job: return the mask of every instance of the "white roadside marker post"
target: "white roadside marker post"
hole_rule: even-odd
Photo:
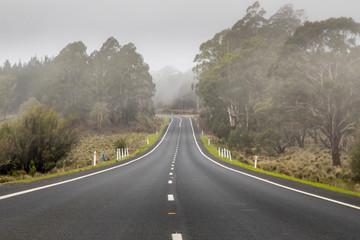
[[[229,153],[230,161],[232,161],[231,154],[230,150]]]
[[[94,151],[94,166],[96,166],[96,151]]]
[[[149,145],[149,139],[147,137],[147,145]]]
[[[121,152],[121,158],[124,158],[124,149],[122,147]]]
[[[129,157],[129,151],[127,147],[126,150],[126,154],[127,152],[126,156]]]
[[[257,168],[257,164],[258,156],[255,156],[255,159],[254,168]]]
[[[208,138],[208,145],[210,145],[210,138]]]
[[[117,149],[116,153],[116,155],[117,153],[116,160],[119,160],[119,149]]]
[[[223,159],[224,153],[224,149],[221,149],[221,156]]]
[[[218,153],[220,157],[221,153],[220,154],[221,151],[219,147],[218,149]]]
[[[203,131],[202,130],[202,135],[204,135]]]

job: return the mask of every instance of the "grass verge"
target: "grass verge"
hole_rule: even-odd
[[[1,182],[0,184],[15,183],[21,183],[28,182],[45,179],[64,175],[83,171],[90,169],[108,165],[113,164],[117,162],[122,161],[135,156],[147,150],[150,146],[154,144],[161,135],[169,121],[169,119],[165,117],[159,117],[163,120],[160,130],[156,133],[148,135],[147,136],[148,141],[149,139],[149,144],[146,143],[138,148],[131,154],[127,157],[119,160],[113,159],[104,162],[100,161],[98,161],[96,166],[90,165],[73,169],[60,171],[60,172],[45,174],[41,176],[39,176],[31,177],[26,175],[25,179],[11,181]],[[99,158],[100,160],[100,156],[99,154]]]
[[[293,177],[268,171],[263,170],[258,168],[254,168],[253,166],[242,163],[240,161],[233,159],[231,161],[225,158],[222,158],[218,156],[218,148],[213,145],[212,144],[208,145],[208,137],[201,135],[201,139],[204,145],[211,154],[225,162],[239,166],[253,171],[263,173],[269,175],[283,178],[288,179],[317,187],[318,187],[338,192],[348,194],[354,195],[360,197],[360,193],[347,190],[329,185],[321,183],[318,183],[300,179]]]

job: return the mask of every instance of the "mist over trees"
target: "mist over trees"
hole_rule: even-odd
[[[232,28],[223,30],[200,46],[200,51],[195,57],[196,65],[193,70],[200,82],[196,85],[197,94],[201,97],[204,106],[201,116],[206,125],[219,137],[225,139],[230,147],[256,152],[265,151],[269,154],[283,154],[288,146],[304,147],[305,139],[312,139],[312,144],[320,144],[331,150],[333,166],[341,166],[341,151],[350,151],[359,118],[360,92],[360,24],[355,22],[350,18],[333,18],[316,22],[306,21],[304,10],[294,10],[292,5],[285,5],[272,16],[265,18],[265,11],[257,1],[248,8],[244,17],[234,24]]]
[[[0,69],[1,115],[3,119],[10,114],[16,114],[21,104],[32,98],[42,103],[53,107],[65,116],[76,113],[83,122],[94,123],[98,128],[102,127],[104,121],[108,120],[113,124],[126,124],[130,121],[134,121],[137,114],[154,115],[154,108],[152,98],[155,92],[155,86],[149,71],[149,67],[144,61],[142,56],[136,51],[136,47],[131,43],[121,46],[115,38],[109,37],[99,50],[88,55],[86,51],[87,47],[81,41],[68,44],[57,56],[52,59],[46,57],[41,60],[35,57],[27,63],[20,63],[12,65],[7,60]]]
[[[154,101],[157,108],[164,109],[162,108],[179,109],[195,109],[197,101],[194,86],[195,81],[194,77],[194,73],[190,70],[184,73],[171,66],[167,66],[159,71],[152,73],[153,79],[156,86],[156,92],[154,97]]]
[[[78,138],[74,129],[79,124],[95,129],[102,129],[105,124],[109,126],[123,126],[137,120],[140,115],[145,118],[154,116],[155,112],[152,98],[155,92],[155,85],[149,72],[149,67],[144,61],[142,56],[136,51],[136,47],[131,43],[121,46],[115,38],[109,37],[99,50],[88,55],[86,51],[87,47],[81,41],[68,44],[56,57],[39,59],[34,57],[27,63],[18,63],[13,65],[7,60],[0,68],[0,119],[4,120],[18,116],[14,121],[3,123],[0,128],[0,173],[10,173],[14,170],[24,170],[28,172],[31,168],[43,172],[51,170],[61,158],[63,158],[76,143]]]

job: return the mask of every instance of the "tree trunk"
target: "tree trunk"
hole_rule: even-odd
[[[248,131],[249,127],[249,112],[248,105],[245,106],[246,116],[246,128]]]
[[[237,125],[236,112],[235,105],[231,104],[230,103],[230,107],[228,107],[228,114],[229,118],[230,126],[235,129]]]
[[[332,152],[332,158],[333,166],[339,166],[341,167],[340,155],[340,151],[339,144],[332,144],[331,148]]]

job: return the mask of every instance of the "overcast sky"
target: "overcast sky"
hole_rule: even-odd
[[[201,43],[212,38],[215,33],[230,27],[245,15],[246,9],[256,0],[0,0],[0,65],[7,59],[14,63],[19,61],[28,62],[31,57],[56,56],[63,47],[72,42],[83,41],[88,48],[88,54],[100,48],[102,44],[108,37],[113,36],[123,45],[129,42],[133,42],[153,71],[158,70],[167,65],[172,65],[183,71],[193,67],[193,59]],[[360,0],[261,0],[260,3],[267,13],[267,16],[274,14],[280,7],[287,3],[293,4],[296,9],[304,9],[310,21],[326,19],[330,17],[338,17],[343,16],[352,17],[355,21],[360,22]]]

